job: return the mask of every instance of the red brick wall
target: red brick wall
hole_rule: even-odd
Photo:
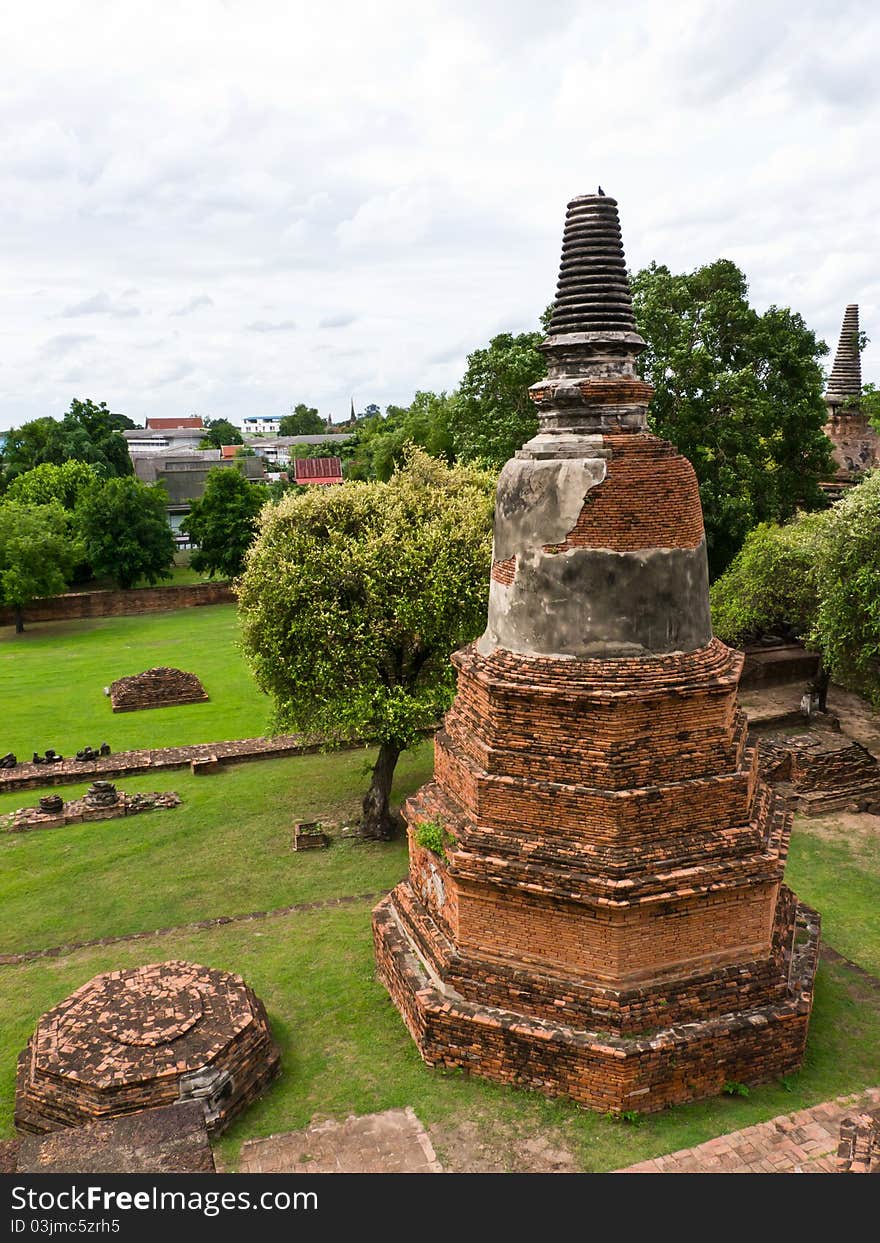
[[[230,586],[224,583],[205,582],[200,584],[163,586],[125,591],[100,591],[73,593],[34,601],[23,609],[25,622],[65,621],[96,617],[134,615],[147,612],[169,610],[213,604],[234,602],[236,598]],[[10,607],[0,608],[0,625],[14,625],[14,612]]]
[[[652,1112],[673,1104],[719,1094],[726,1082],[761,1083],[795,1071],[802,1063],[810,1012],[815,954],[788,999],[743,1016],[732,1014],[687,1027],[665,1028],[642,1039],[629,1039],[553,1025],[484,1008],[446,996],[435,990],[388,913],[393,899],[386,899],[374,913],[373,924],[378,972],[428,1065],[463,1069],[501,1083],[531,1087],[550,1095],[565,1095],[595,1110]]]
[[[621,552],[652,548],[696,548],[703,539],[704,533],[700,496],[693,467],[666,442],[643,436],[605,436],[604,443],[613,450],[605,480],[589,491],[577,522],[562,544],[552,546],[552,550],[561,551],[579,547],[612,549]]]
[[[770,883],[683,900],[634,906],[624,911],[545,902],[526,894],[496,891],[469,885],[459,893],[458,941],[463,951],[572,974],[591,981],[611,980],[623,984],[674,970],[685,971],[706,963],[717,965],[738,960],[747,961],[769,951],[778,885]]]

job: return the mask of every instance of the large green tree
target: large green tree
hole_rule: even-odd
[[[824,532],[817,570],[819,581],[819,601],[810,639],[822,652],[824,664],[832,676],[855,691],[865,694],[880,708],[880,470],[874,470],[832,507],[832,518]]]
[[[5,499],[33,505],[47,504],[57,500],[65,510],[73,511],[87,493],[99,484],[100,476],[94,466],[75,459],[70,459],[60,464],[44,463],[16,477],[11,483],[5,495]]]
[[[498,470],[537,430],[538,422],[536,410],[529,396],[529,387],[546,373],[546,362],[538,348],[544,334],[537,331],[515,335],[506,333],[492,338],[487,347],[473,351],[468,357],[466,370],[450,407],[448,422],[454,452],[461,460],[477,462]]]
[[[69,516],[57,501],[46,504],[29,504],[7,500],[0,507],[0,600],[14,608],[16,633],[24,631],[23,609],[33,599],[61,593],[68,584],[74,566],[81,557],[81,550],[72,532]]]
[[[105,402],[97,404],[90,400],[73,399],[69,410],[60,421],[49,417],[40,418],[8,431],[3,452],[3,478],[5,483],[43,463],[61,464],[71,458],[94,465],[103,477],[132,475],[133,467],[126,442],[121,432],[136,426],[129,417],[110,411]]]
[[[244,441],[240,430],[229,421],[221,418],[215,419],[207,418],[204,423],[208,433],[202,441],[202,447],[210,447],[219,448],[225,445],[242,445]]]
[[[823,551],[824,539],[835,517],[833,509],[820,512],[800,514],[788,524],[762,523],[752,530],[727,569],[713,584],[710,590],[713,630],[726,643],[740,647],[768,633],[781,633],[797,639],[806,639],[814,628],[826,558]]]
[[[419,446],[432,456],[451,462],[453,455],[452,436],[449,425],[452,400],[446,394],[418,391],[408,407],[388,406],[385,414],[375,414],[359,424],[355,438],[344,445],[340,451],[349,462],[349,476],[353,478],[388,480],[404,459],[406,446],[412,444]]]
[[[687,274],[673,274],[667,267],[651,264],[632,279],[635,318],[648,347],[639,360],[640,371],[656,390],[649,413],[654,431],[671,441],[693,464],[699,481],[711,568],[716,575],[730,562],[750,529],[762,521],[786,521],[798,507],[819,507],[825,503],[817,482],[832,471],[829,442],[824,432],[823,376],[819,360],[827,349],[792,310],[772,306],[762,315],[748,304],[746,278],[733,262],[721,259]]]
[[[191,557],[192,569],[231,579],[242,572],[245,554],[256,535],[260,510],[268,499],[268,489],[262,484],[248,482],[238,468],[218,466],[209,472],[202,498],[193,502],[189,513],[181,525],[197,546]]]
[[[78,519],[88,561],[97,576],[109,576],[123,589],[132,588],[141,578],[152,584],[169,577],[175,551],[175,543],[167,518],[167,494],[161,486],[148,486],[133,477],[110,478],[86,495],[78,510]]]
[[[753,530],[725,573],[711,587],[713,625],[718,636],[738,646],[763,632],[788,628],[822,656],[823,674],[866,696],[880,707],[880,512],[880,469],[869,474],[826,512],[799,515],[792,523],[781,526],[766,523]]]
[[[326,420],[321,417],[317,409],[309,407],[302,403],[298,403],[290,413],[282,417],[279,427],[280,435],[285,436],[314,435],[320,434],[326,431]]]
[[[484,624],[491,553],[492,486],[488,476],[472,468],[447,466],[415,449],[388,482],[354,482],[287,496],[264,512],[261,533],[249,552],[238,590],[243,645],[260,687],[275,698],[274,725],[332,739],[366,738],[380,744],[364,806],[363,835],[386,838],[394,831],[388,800],[397,759],[447,708],[455,691],[450,652],[476,636]]]

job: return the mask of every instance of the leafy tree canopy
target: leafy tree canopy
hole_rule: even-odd
[[[876,706],[880,707],[880,520],[880,470],[875,470],[834,505],[821,548],[819,563],[819,603],[809,640],[821,650],[825,665],[836,679],[856,691],[868,695]]]
[[[826,512],[799,516],[787,526],[761,525],[749,535],[736,559],[711,588],[713,626],[724,641],[740,645],[761,632],[789,629],[821,653],[824,670],[842,684],[865,695],[880,707],[880,558],[880,470],[874,470]]]
[[[120,433],[136,425],[126,416],[111,412],[104,402],[97,404],[90,400],[73,399],[69,410],[60,421],[47,416],[34,420],[8,432],[3,453],[3,471],[5,483],[43,463],[59,465],[71,459],[92,464],[103,477],[132,475],[133,468],[126,442]]]
[[[298,403],[290,413],[282,417],[280,424],[280,435],[285,436],[312,435],[320,434],[326,431],[326,420],[321,417],[317,409],[308,407],[303,403]]]
[[[275,698],[275,726],[333,738],[367,737],[381,744],[370,790],[364,801],[364,834],[386,837],[393,829],[387,802],[397,757],[448,708],[455,688],[449,653],[475,637],[484,626],[491,555],[492,481],[485,473],[465,466],[449,467],[413,448],[388,482],[356,482],[284,496],[278,505],[264,510],[260,534],[248,554],[239,592],[243,645],[260,687]]]
[[[35,598],[54,595],[64,591],[69,582],[73,567],[81,557],[82,551],[72,533],[69,516],[56,500],[46,504],[32,504],[6,500],[0,507],[0,599],[15,609],[17,633],[23,632],[23,607]]]
[[[201,443],[205,447],[219,448],[225,445],[241,445],[245,442],[239,429],[223,418],[216,419],[206,418],[204,423],[208,433]]]
[[[149,487],[131,476],[107,479],[101,486],[87,493],[79,509],[79,521],[87,559],[97,576],[110,576],[122,589],[132,588],[141,578],[152,584],[169,577],[176,546],[167,519],[167,494],[161,486]]]
[[[810,514],[800,514],[791,523],[784,525],[764,523],[752,530],[724,574],[709,589],[714,633],[729,645],[741,646],[771,632],[803,640],[811,633],[818,607],[822,542],[835,513],[831,510]]]
[[[700,484],[711,570],[716,574],[729,563],[751,528],[763,521],[789,519],[798,507],[819,508],[825,503],[817,482],[833,470],[829,443],[824,431],[823,377],[819,359],[827,350],[794,311],[772,306],[761,316],[748,304],[746,278],[732,261],[721,259],[687,274],[673,274],[667,267],[651,264],[632,279],[635,318],[648,346],[639,361],[641,373],[655,388],[650,414],[653,430],[673,443],[693,464]]]
[[[866,412],[869,421],[876,430],[880,432],[880,390],[872,383],[863,384],[860,404],[862,409]]]
[[[466,370],[451,405],[449,424],[455,455],[465,461],[473,461],[498,470],[538,429],[537,413],[528,393],[530,385],[542,378],[546,370],[545,359],[538,349],[544,334],[536,331],[515,335],[507,333],[493,337],[486,348],[476,350],[468,356]]]
[[[32,505],[41,505],[57,501],[65,510],[72,511],[90,490],[99,484],[101,477],[94,466],[75,459],[70,459],[58,465],[51,463],[44,463],[16,477],[11,483],[5,495],[5,499]]]
[[[257,518],[268,497],[268,490],[264,485],[249,483],[237,468],[217,466],[209,472],[203,497],[193,502],[189,513],[181,525],[198,547],[192,554],[191,565],[196,571],[231,579],[241,573],[246,550],[254,540],[258,528]]]
[[[386,482],[404,461],[406,445],[413,444],[419,446],[432,456],[451,462],[453,455],[452,437],[449,427],[451,401],[447,395],[418,391],[409,407],[388,406],[385,415],[374,414],[359,425],[355,439],[334,451],[342,454],[350,463],[349,477],[361,479],[376,478]]]

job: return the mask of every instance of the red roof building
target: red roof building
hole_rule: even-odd
[[[299,458],[295,460],[295,482],[300,485],[320,485],[341,484],[343,480],[341,460],[337,457],[316,457],[312,458]]]
[[[189,417],[170,417],[166,418],[152,417],[146,419],[146,428],[152,430],[193,429],[202,429],[204,425],[201,416],[191,416]]]

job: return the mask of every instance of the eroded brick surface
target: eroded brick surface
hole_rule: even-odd
[[[442,1171],[428,1136],[412,1109],[404,1108],[363,1116],[352,1116],[341,1122],[331,1120],[313,1125],[303,1130],[248,1141],[242,1146],[239,1172],[252,1174],[266,1173],[311,1174],[336,1173],[438,1173]]]
[[[19,1061],[16,1094],[15,1123],[19,1130],[39,1133],[190,1099],[200,1100],[209,1130],[219,1131],[258,1094],[280,1070],[280,1060],[262,1003],[239,976],[182,961],[172,961],[98,975],[42,1017]]]
[[[617,1173],[826,1173],[843,1172],[838,1150],[842,1146],[839,1137],[851,1116],[880,1103],[880,1088],[874,1088],[860,1095],[844,1097],[723,1135],[697,1146],[657,1157],[623,1168]]]

